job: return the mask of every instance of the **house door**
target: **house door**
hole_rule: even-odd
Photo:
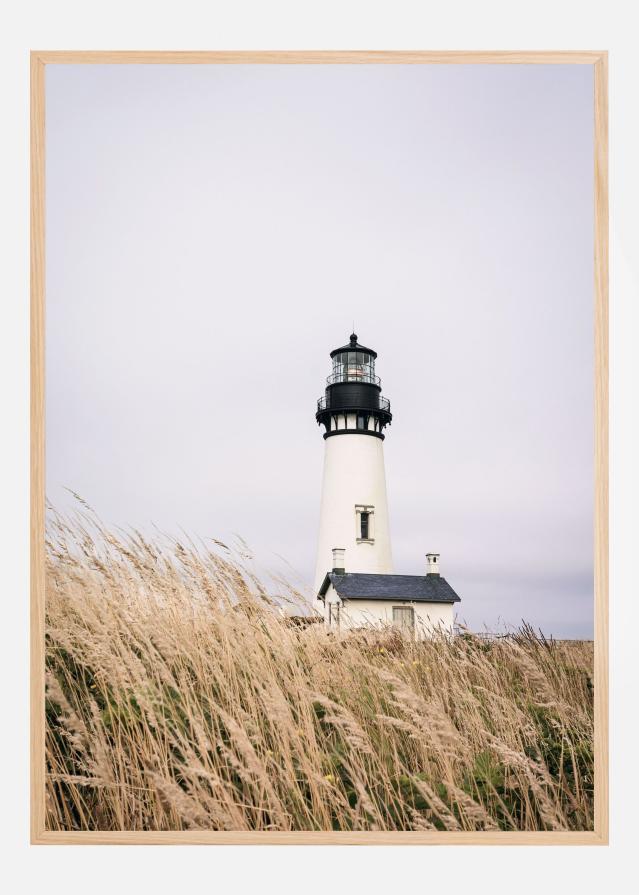
[[[413,635],[415,622],[414,617],[414,609],[411,607],[393,607],[392,612],[393,624],[398,627],[404,632]]]

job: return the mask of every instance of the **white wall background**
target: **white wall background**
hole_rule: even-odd
[[[0,223],[4,256],[0,272],[3,289],[0,368],[5,436],[0,443],[1,532],[4,555],[4,648],[0,656],[5,686],[3,709],[8,732],[0,743],[5,771],[2,834],[6,850],[5,877],[20,887],[67,894],[74,881],[89,881],[94,893],[154,891],[162,894],[209,884],[239,892],[298,892],[301,880],[307,892],[325,891],[328,878],[377,893],[416,887],[427,860],[429,881],[450,893],[511,893],[514,878],[520,893],[538,893],[541,879],[554,887],[589,894],[625,887],[634,870],[636,806],[639,796],[634,750],[626,746],[637,741],[636,713],[628,709],[628,693],[637,692],[636,632],[639,625],[636,591],[636,508],[639,501],[639,430],[636,399],[639,364],[636,342],[639,319],[637,203],[639,199],[639,127],[636,114],[639,61],[636,51],[636,35],[626,2],[571,2],[544,0],[531,4],[514,4],[505,0],[435,4],[398,0],[391,3],[325,0],[315,5],[284,0],[267,4],[236,0],[227,4],[186,0],[179,4],[114,0],[106,4],[60,0],[55,4],[31,1],[11,7],[0,36],[2,42],[0,91],[5,115],[0,182],[4,199]],[[611,468],[611,777],[612,845],[608,848],[389,848],[234,848],[73,848],[28,848],[28,428],[28,48],[203,48],[214,48],[505,48],[608,48],[611,52]]]
[[[379,350],[377,369],[395,415],[385,445],[395,571],[421,574],[426,551],[442,552],[442,569],[464,600],[460,613],[473,628],[527,620],[555,636],[592,636],[592,231],[592,70],[587,66],[57,66],[47,69],[47,491],[55,505],[67,506],[66,486],[81,494],[107,522],[228,539],[239,532],[267,567],[291,563],[293,577],[311,585],[316,546],[323,443],[313,412],[330,367],[328,352],[346,341],[354,322],[362,342]]]

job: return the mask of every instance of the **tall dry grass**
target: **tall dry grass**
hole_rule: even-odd
[[[512,637],[489,643],[470,635],[415,644],[390,631],[334,637],[317,624],[303,629],[286,622],[242,562],[187,542],[150,543],[139,534],[121,535],[105,530],[92,518],[70,524],[53,515],[49,533],[46,604],[47,648],[47,821],[49,829],[134,830],[488,830],[591,829],[593,818],[593,720],[591,643],[548,643],[525,628]]]

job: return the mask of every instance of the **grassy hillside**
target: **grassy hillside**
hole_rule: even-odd
[[[525,628],[512,638],[487,643],[471,635],[413,644],[391,630],[334,637],[317,624],[303,629],[288,623],[248,572],[222,554],[181,542],[150,544],[139,536],[116,536],[91,522],[69,525],[56,516],[51,520],[47,572],[47,701],[48,825],[49,829],[136,830],[208,829],[217,830],[536,830],[593,828],[593,747],[592,644],[543,642]]]

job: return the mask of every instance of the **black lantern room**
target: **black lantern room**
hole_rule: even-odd
[[[328,378],[324,396],[318,400],[316,420],[326,428],[324,438],[344,434],[364,434],[383,439],[383,428],[391,423],[390,401],[382,396],[380,379],[375,373],[376,351],[359,344],[357,335],[352,333],[349,344],[335,349],[331,352],[332,372]]]

